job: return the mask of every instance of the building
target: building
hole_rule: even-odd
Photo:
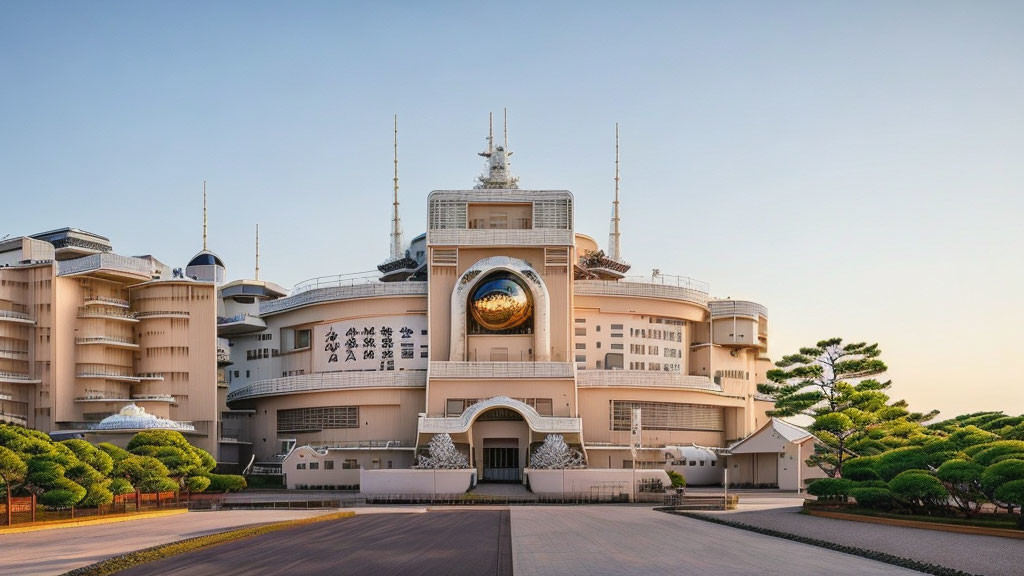
[[[518,481],[534,449],[550,434],[559,434],[584,453],[591,468],[665,467],[674,447],[696,445],[723,449],[767,424],[771,400],[755,392],[769,366],[766,307],[753,302],[712,298],[704,282],[656,273],[646,278],[631,277],[621,250],[617,164],[611,233],[606,247],[574,229],[575,196],[565,190],[521,190],[510,169],[509,147],[488,139],[485,171],[472,189],[434,191],[428,195],[427,231],[405,245],[398,212],[397,135],[390,254],[374,277],[332,276],[303,282],[287,294],[278,287],[255,280],[235,281],[220,287],[221,309],[232,311],[217,327],[231,354],[222,377],[230,386],[224,418],[242,423],[232,431],[264,470],[283,469],[313,485],[351,485],[358,469],[407,468],[435,434],[449,433],[483,480]],[[630,438],[636,408],[640,416],[639,446]],[[314,461],[320,480],[307,465]]]
[[[82,230],[68,228],[0,241],[0,420],[43,430],[58,438],[83,436],[91,440],[107,440],[123,444],[141,428],[130,423],[151,422],[148,418],[109,418],[115,415],[151,416],[164,427],[182,431],[193,443],[217,455],[219,414],[216,375],[216,318],[218,301],[215,284],[181,277],[151,256],[131,257],[115,254],[108,239]]]

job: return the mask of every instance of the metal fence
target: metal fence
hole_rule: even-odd
[[[160,493],[134,493],[114,496],[114,500],[109,504],[87,507],[72,506],[64,508],[48,508],[39,504],[35,495],[23,497],[11,497],[9,504],[5,498],[0,501],[0,525],[12,526],[21,524],[57,522],[114,515],[135,514],[155,510],[189,507],[188,499],[174,492],[162,492]]]

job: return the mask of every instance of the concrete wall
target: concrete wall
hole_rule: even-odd
[[[476,469],[446,470],[422,470],[418,469],[392,470],[364,470],[360,471],[360,490],[362,494],[372,495],[383,494],[404,494],[415,495],[464,493],[475,485],[477,474]]]
[[[634,483],[638,484],[646,479],[659,479],[666,488],[670,486],[671,482],[665,470],[641,470],[601,469],[589,468],[591,469],[555,470],[525,469],[524,473],[528,478],[531,491],[543,495],[568,495],[575,494],[599,496],[612,496],[622,494],[629,494],[631,499],[634,491]]]

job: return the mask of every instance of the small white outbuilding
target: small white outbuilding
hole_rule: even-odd
[[[815,466],[808,466],[805,462],[814,451],[814,445],[821,441],[807,430],[778,418],[773,417],[753,434],[729,447],[725,452],[729,486],[776,487],[783,490],[802,491],[809,479],[825,477],[824,471]]]
[[[718,454],[711,448],[693,444],[686,446],[665,446],[666,470],[672,470],[683,475],[688,486],[722,485],[723,479],[723,467]]]

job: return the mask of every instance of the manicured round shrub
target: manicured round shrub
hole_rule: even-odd
[[[894,506],[895,502],[893,494],[888,488],[882,487],[856,487],[851,490],[851,495],[861,507],[877,510],[891,510]]]
[[[209,478],[201,476],[191,476],[186,479],[185,484],[186,487],[189,492],[203,492],[210,486],[211,482]]]
[[[1024,480],[1024,460],[1003,460],[1003,461],[993,464],[985,469],[981,476],[981,487],[983,492],[988,495],[993,495],[998,488],[1004,484],[1018,480]]]
[[[1024,441],[1018,440],[1002,440],[985,444],[981,444],[970,447],[964,450],[968,455],[972,456],[973,460],[983,466],[988,466],[1007,459],[1020,459],[1024,460]]]
[[[52,487],[39,496],[38,502],[45,506],[55,508],[66,508],[76,504],[84,498],[87,492],[85,488],[72,481],[62,477],[51,484]]]
[[[888,490],[888,483],[882,480],[866,480],[862,481],[856,482],[856,488],[883,488]]]
[[[995,490],[994,495],[996,499],[1002,502],[1019,506],[1024,506],[1024,479],[1007,482],[1003,484]]]
[[[877,456],[878,459],[874,467],[876,471],[883,480],[890,481],[903,472],[909,470],[927,470],[932,457],[924,448],[916,446],[907,446],[892,450]]]
[[[247,484],[246,479],[240,475],[217,474],[207,474],[206,476],[210,479],[211,483],[207,490],[209,492],[237,492],[246,488]]]
[[[28,472],[28,468],[24,461],[14,452],[4,446],[0,446],[0,489],[6,490],[4,483],[4,478],[12,484],[17,484],[24,480]]]
[[[126,450],[108,442],[104,442],[96,445],[97,448],[110,456],[114,462],[122,460],[131,456],[132,454]]]
[[[81,461],[89,465],[99,473],[105,476],[110,474],[113,465],[113,461],[110,455],[94,446],[85,440],[77,439],[69,439],[59,443],[69,448],[77,457]]]
[[[845,499],[850,494],[850,490],[856,487],[856,483],[845,478],[824,478],[813,481],[808,487],[806,491],[810,494],[816,496],[820,499]]]
[[[88,507],[110,504],[113,500],[113,493],[107,488],[111,481],[105,480],[88,486],[85,497],[78,503],[79,506]]]
[[[877,480],[881,478],[873,467],[877,461],[877,457],[857,457],[844,461],[842,472],[842,477],[854,481]]]
[[[918,470],[907,470],[899,474],[889,482],[889,488],[897,499],[913,506],[920,506],[928,508],[940,506],[948,497],[947,491],[938,478],[926,472]]]
[[[964,484],[979,481],[985,468],[976,462],[960,459],[953,459],[945,462],[938,468],[935,474],[941,481],[952,484]]]
[[[115,495],[122,495],[136,492],[134,487],[126,478],[114,478],[109,485],[109,490]]]

